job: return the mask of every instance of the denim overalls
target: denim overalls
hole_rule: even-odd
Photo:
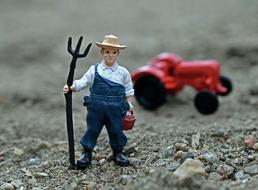
[[[104,125],[105,125],[109,136],[109,140],[111,148],[115,151],[118,150],[122,150],[125,145],[126,145],[127,139],[123,131],[122,120],[126,113],[129,109],[129,105],[125,97],[125,89],[123,85],[114,82],[104,78],[100,76],[97,70],[98,64],[95,64],[95,76],[93,84],[90,90],[90,96],[84,96],[84,104],[87,108],[88,113],[86,119],[87,125],[87,129],[84,135],[81,139],[80,142],[84,149],[92,150],[95,146],[99,135]]]

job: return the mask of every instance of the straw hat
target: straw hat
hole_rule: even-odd
[[[103,38],[105,39],[100,43],[101,42],[95,42],[98,47],[103,48],[110,47],[120,49],[125,49],[126,47],[125,45],[121,45],[120,46],[119,41],[118,37],[117,37],[113,35],[107,35]]]

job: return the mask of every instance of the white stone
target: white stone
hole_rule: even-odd
[[[12,184],[8,183],[5,183],[0,186],[0,190],[15,190],[15,188]]]
[[[24,150],[16,147],[14,150],[14,154],[18,156],[20,156],[24,154]]]
[[[178,167],[174,173],[176,175],[183,178],[186,177],[198,175],[205,176],[207,175],[205,171],[203,163],[201,161],[192,159],[187,159]]]

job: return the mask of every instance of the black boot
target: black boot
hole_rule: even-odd
[[[91,164],[92,156],[92,150],[84,150],[84,151],[81,155],[79,160],[77,160],[77,168],[80,169],[84,169]]]
[[[127,166],[129,165],[129,161],[127,157],[127,156],[124,155],[122,151],[123,150],[113,150],[113,160],[115,163],[116,164],[120,166]]]

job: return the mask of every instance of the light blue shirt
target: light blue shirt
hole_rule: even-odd
[[[134,94],[134,92],[132,80],[130,74],[127,69],[121,66],[116,63],[111,67],[107,66],[103,60],[99,65],[97,69],[98,72],[100,76],[109,80],[120,84],[124,86],[125,88],[125,93],[126,97],[133,96]],[[75,81],[74,83],[76,87],[76,90],[79,91],[87,87],[91,87],[94,81],[95,73],[95,67],[93,64],[89,69],[83,76],[81,79]]]

